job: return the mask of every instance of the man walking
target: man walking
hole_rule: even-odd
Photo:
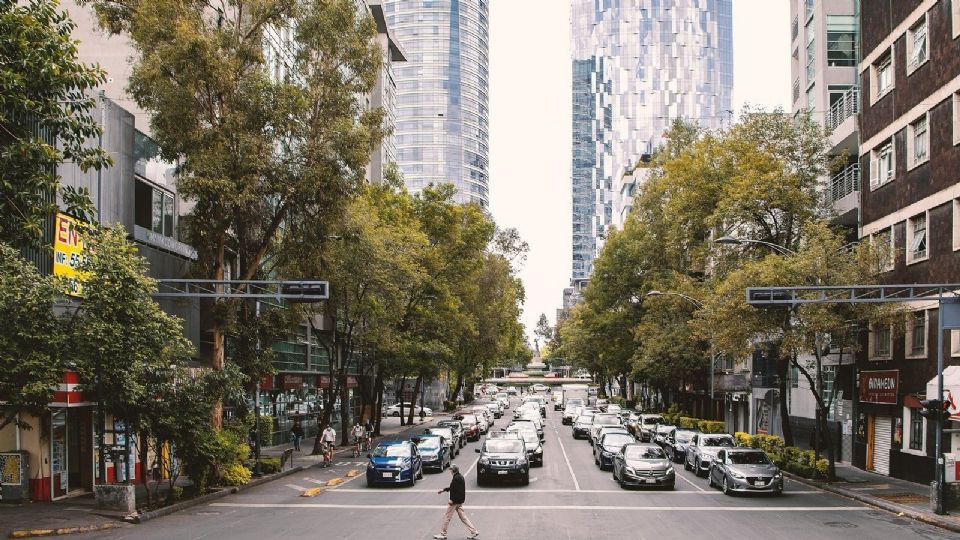
[[[455,511],[463,523],[470,532],[468,538],[474,539],[479,537],[479,532],[471,523],[467,517],[462,505],[465,501],[465,482],[463,476],[460,474],[458,465],[452,464],[449,469],[452,475],[452,479],[449,487],[438,491],[438,494],[446,491],[450,493],[450,500],[442,521],[441,532],[433,537],[436,539],[441,540],[447,539],[448,526]]]
[[[299,420],[296,420],[291,430],[291,435],[295,451],[301,451],[301,442],[304,436],[304,431],[301,424]]]

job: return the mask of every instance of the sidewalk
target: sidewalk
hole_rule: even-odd
[[[930,507],[930,489],[928,485],[920,484],[885,476],[867,471],[842,463],[836,463],[837,480],[832,482],[813,481],[789,475],[794,480],[901,515],[949,530],[960,533],[960,510],[953,510],[947,515],[941,516],[934,513]]]

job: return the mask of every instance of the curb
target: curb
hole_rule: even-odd
[[[269,476],[265,476],[252,480],[245,485],[226,488],[217,492],[211,493],[155,510],[141,513],[132,518],[132,522],[137,523],[142,523],[160,517],[168,515],[173,513],[236,493],[295,473],[304,470],[303,466],[297,466]]]
[[[949,520],[942,519],[933,514],[929,514],[907,506],[894,503],[872,496],[800,477],[791,473],[783,472],[784,476],[796,482],[851,499],[855,500],[891,513],[904,516],[921,522],[954,532],[960,533],[960,524]]]
[[[47,529],[13,530],[9,534],[9,538],[27,538],[53,536],[60,536],[113,529],[121,526],[117,523],[108,522],[103,524],[78,527],[71,527]]]

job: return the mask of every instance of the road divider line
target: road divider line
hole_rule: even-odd
[[[807,506],[785,507],[731,507],[699,506],[695,507],[685,506],[621,506],[597,505],[469,505],[469,510],[510,510],[528,512],[532,510],[542,511],[553,510],[567,511],[574,510],[596,511],[600,510],[615,511],[684,512],[694,511],[722,513],[767,512],[875,512],[875,508],[865,506],[811,507]],[[369,504],[280,503],[210,503],[214,507],[256,508],[319,509],[370,509]],[[419,505],[411,504],[403,505],[377,505],[375,509],[427,509],[434,510],[447,508],[447,505],[427,504]]]
[[[477,464],[479,460],[479,457],[477,457],[468,469],[463,475],[464,476],[468,476],[473,470]]]
[[[480,489],[467,489],[466,493],[477,494],[523,493],[556,493],[561,494],[566,493],[571,494],[575,493],[588,494],[611,494],[663,496],[675,495],[716,496],[722,495],[721,491],[685,491],[681,490],[667,491],[629,490],[594,490],[584,489],[579,491],[571,489],[538,489],[516,488],[482,488]],[[395,495],[398,490],[389,488],[343,488],[335,490],[344,493],[386,494]],[[822,494],[821,491],[785,491],[783,496],[802,495],[811,495]],[[402,493],[435,493],[435,490],[427,489],[409,489],[402,489]]]
[[[681,474],[676,472],[675,477],[680,478],[701,492],[706,492],[706,490],[705,490],[696,484],[691,481]]]
[[[580,486],[566,452],[561,438],[559,434],[555,431],[563,456],[569,471],[573,480],[576,491],[581,491]]]
[[[285,487],[287,487],[297,491],[305,491],[307,488],[293,484],[286,484]]]

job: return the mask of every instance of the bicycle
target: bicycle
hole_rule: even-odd
[[[354,437],[353,444],[353,458],[358,458],[361,454],[361,437]]]
[[[321,467],[328,467],[332,466],[333,458],[333,444],[328,441],[324,442],[323,461],[321,464]]]

